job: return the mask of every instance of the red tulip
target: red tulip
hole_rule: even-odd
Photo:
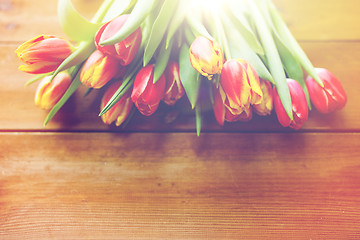
[[[300,129],[303,124],[307,121],[308,117],[308,107],[306,97],[304,92],[302,88],[299,83],[292,79],[287,79],[287,83],[289,88],[292,104],[293,120],[290,119],[285,110],[281,102],[278,94],[276,88],[274,88],[274,104],[276,113],[279,121],[282,126],[286,127],[290,127],[296,129]]]
[[[313,78],[309,76],[306,81],[306,83],[309,93],[311,101],[319,112],[326,114],[326,113],[330,113],[343,108],[346,104],[347,100],[347,96],[339,80],[330,72],[326,69],[320,68],[315,69],[323,83],[325,87],[321,87]]]
[[[260,87],[259,77],[250,65],[242,60],[235,60],[233,59],[226,62],[222,71],[219,84],[219,87],[213,86],[214,104],[213,105],[215,116],[219,124],[223,125],[224,120],[231,122],[240,120],[243,121],[249,121],[252,117],[252,111],[250,107],[253,104],[258,104],[261,102],[263,94]]]
[[[120,126],[126,119],[128,117],[133,106],[133,102],[132,102],[130,97],[130,93],[129,91],[124,94],[124,95],[117,103],[101,116],[102,121],[106,124],[110,124],[115,121],[115,126]],[[120,87],[121,83],[119,80],[111,85],[110,86],[105,93],[101,101],[101,109],[103,109],[107,104],[118,89]]]
[[[216,42],[212,41],[205,37],[199,35],[192,43],[189,50],[189,55],[192,66],[201,74],[211,79],[212,75],[221,73],[223,66],[224,58],[223,53],[220,47]]]
[[[51,76],[47,76],[43,78],[37,88],[35,95],[35,105],[43,109],[48,110],[49,110],[55,106],[56,104],[61,98],[67,90],[69,87],[71,83],[71,78],[69,74],[65,72],[59,72],[50,83]]]
[[[63,39],[54,36],[50,36],[40,35],[26,42],[19,46],[15,52],[20,60],[26,65],[20,65],[19,70],[24,72],[29,73],[35,74],[48,73],[56,70],[61,63],[72,53],[74,49],[69,42]]]
[[[179,68],[179,64],[176,62],[169,62],[165,70],[165,77],[166,81],[165,94],[163,100],[166,104],[170,105],[174,105],[178,99],[179,100],[185,93],[185,91],[182,84],[180,79]]]
[[[98,49],[99,50],[106,54],[116,58],[120,60],[121,65],[125,66],[129,64],[133,60],[139,49],[141,44],[142,36],[141,27],[138,28],[126,38],[122,41],[113,45],[101,46],[100,43],[113,37],[123,26],[127,20],[130,15],[122,15],[105,24],[100,28],[96,34],[95,39],[95,43]]]
[[[131,96],[132,101],[133,101],[138,109],[143,115],[148,116],[152,114],[157,110],[160,100],[163,98],[165,89],[165,78],[164,73],[154,85],[153,81],[154,69],[154,65],[149,65],[142,68],[138,73],[135,79],[133,89]]]
[[[124,67],[120,65],[118,60],[112,57],[105,55],[99,50],[95,50],[88,58],[82,68],[80,76],[80,80],[82,84],[89,88],[100,88],[102,87],[113,78],[117,76],[121,72]]]

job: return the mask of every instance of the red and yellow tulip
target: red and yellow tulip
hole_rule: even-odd
[[[142,36],[141,27],[138,28],[126,38],[124,40],[113,45],[104,46],[100,45],[100,43],[113,37],[123,26],[129,17],[131,15],[122,15],[105,24],[100,28],[96,34],[95,38],[95,42],[97,49],[108,55],[120,60],[120,64],[124,66],[129,64],[133,60],[137,53],[140,47]]]
[[[132,101],[133,101],[137,108],[143,115],[148,116],[153,114],[157,109],[161,99],[163,98],[165,90],[165,77],[163,73],[158,81],[154,85],[153,81],[154,75],[154,65],[147,65],[141,69],[138,73],[135,78],[133,89],[131,96]]]
[[[68,41],[64,39],[53,36],[40,35],[24,43],[17,48],[15,52],[20,60],[26,65],[20,65],[19,70],[24,72],[34,74],[48,73],[56,70],[63,61],[72,53],[74,49]]]
[[[110,124],[114,122],[116,126],[120,126],[126,119],[128,117],[133,106],[133,102],[131,100],[130,96],[131,92],[129,91],[124,94],[124,95],[117,103],[101,116],[102,121],[106,124]],[[103,109],[107,104],[118,89],[120,87],[121,83],[122,82],[118,81],[112,84],[107,90],[104,95],[101,101],[101,109]]]
[[[35,105],[43,109],[48,110],[49,110],[54,107],[56,103],[60,100],[69,87],[71,83],[71,78],[69,74],[65,72],[61,72],[56,75],[52,81],[49,80],[51,80],[51,76],[47,76],[43,78],[37,88],[35,95]]]
[[[192,43],[190,47],[189,52],[190,61],[193,67],[201,74],[206,77],[210,80],[214,74],[220,74],[222,70],[223,66],[224,58],[222,50],[218,44],[214,41],[212,41],[205,37],[199,35]]]

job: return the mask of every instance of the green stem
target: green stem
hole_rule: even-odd
[[[91,22],[98,23],[102,22],[106,15],[109,9],[110,9],[114,2],[114,0],[104,0],[104,1],[101,5],[98,10],[95,14]]]
[[[247,2],[252,14],[260,39],[265,51],[268,67],[270,71],[273,76],[280,99],[283,106],[290,120],[293,120],[292,105],[290,93],[289,89],[287,84],[286,77],[282,64],[280,56],[273,38],[272,33],[269,28],[266,21],[263,17],[259,9],[254,0],[248,0]]]
[[[266,0],[268,9],[276,25],[278,33],[283,37],[287,39],[288,44],[290,45],[293,50],[294,55],[298,60],[307,73],[315,79],[322,88],[324,86],[322,81],[316,72],[311,62],[295,38],[291,33],[286,24],[283,20],[273,4],[270,0]]]
[[[214,11],[212,15],[213,15],[214,19],[214,23],[216,28],[216,33],[218,36],[218,38],[223,49],[225,55],[225,59],[232,59],[231,53],[226,35],[225,33],[223,24],[220,17],[219,16],[217,11]]]

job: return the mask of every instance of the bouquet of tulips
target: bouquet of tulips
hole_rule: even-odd
[[[202,101],[211,104],[216,121],[222,126],[224,122],[249,121],[254,113],[264,116],[270,114],[274,108],[281,126],[299,129],[308,118],[308,112],[312,105],[323,114],[344,108],[347,98],[342,85],[328,70],[314,67],[289,30],[271,0],[219,0],[215,1],[167,0],[105,0],[91,21],[86,20],[74,8],[70,0],[58,0],[58,13],[61,25],[69,40],[53,36],[40,35],[22,44],[16,51],[19,58],[24,64],[18,69],[37,75],[27,83],[41,80],[36,92],[35,104],[50,111],[45,121],[45,125],[81,85],[86,87],[89,93],[94,89],[107,88],[101,102],[100,116],[104,123],[120,126],[129,116],[132,109],[136,109],[145,116],[153,115],[162,100],[167,105],[174,105],[181,97],[186,96],[196,116],[196,124],[198,135],[201,129]],[[202,99],[201,92],[207,92],[206,99]]]

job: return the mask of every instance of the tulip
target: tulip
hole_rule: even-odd
[[[190,61],[193,67],[201,74],[206,77],[210,80],[214,74],[220,74],[222,70],[223,66],[224,58],[223,53],[220,47],[216,42],[212,41],[205,37],[199,35],[192,43],[190,47],[189,52]]]
[[[269,81],[267,81],[260,79],[260,84],[263,95],[263,97],[259,104],[254,104],[253,107],[256,113],[259,115],[263,116],[270,115],[272,111],[273,107],[273,92],[271,84]]]
[[[95,50],[88,58],[82,68],[80,76],[80,80],[82,84],[89,88],[100,88],[102,87],[113,78],[117,76],[122,70],[124,67],[120,65],[118,60],[112,57],[105,55],[99,50]]]
[[[158,81],[154,85],[153,81],[154,71],[154,65],[147,65],[141,69],[138,73],[135,78],[133,89],[131,96],[132,101],[133,101],[138,109],[143,115],[148,116],[152,114],[157,110],[160,100],[163,98],[165,89],[165,77],[163,73]]]
[[[252,111],[250,107],[244,107],[244,108],[240,110],[235,112],[234,109],[229,108],[229,102],[227,98],[226,94],[220,84],[217,88],[215,83],[214,83],[212,88],[214,100],[213,105],[214,114],[217,122],[221,125],[222,125],[223,127],[225,119],[227,122],[244,121],[248,121],[252,119]]]
[[[61,98],[67,90],[69,87],[71,83],[71,78],[69,74],[65,72],[60,72],[54,77],[52,81],[50,81],[52,76],[48,76],[44,77],[38,86],[35,95],[35,105],[43,109],[48,110],[49,110],[55,106],[56,104]]]
[[[128,117],[133,106],[133,102],[131,101],[130,94],[131,94],[129,91],[125,93],[123,97],[121,97],[119,101],[100,117],[105,124],[109,124],[109,125],[115,121],[115,126],[120,126],[126,119]],[[104,95],[101,101],[101,109],[103,109],[107,104],[118,89],[120,87],[121,83],[122,82],[118,81],[112,84],[107,90]]]
[[[165,94],[163,100],[166,104],[170,105],[174,105],[178,99],[179,100],[185,93],[185,91],[182,84],[180,80],[179,68],[179,64],[176,62],[170,62],[167,66],[165,70],[165,77],[166,81]]]
[[[122,15],[105,24],[100,28],[96,34],[95,39],[96,48],[106,54],[116,58],[120,60],[121,65],[125,66],[129,64],[133,60],[139,49],[141,44],[142,36],[141,27],[138,28],[126,38],[124,40],[113,45],[104,46],[100,45],[100,43],[113,37],[123,26],[127,20],[130,15]]]
[[[282,104],[278,94],[276,88],[274,88],[274,105],[278,120],[281,125],[285,127],[290,127],[296,129],[300,129],[303,124],[307,121],[308,117],[308,107],[306,97],[304,92],[302,88],[299,83],[292,79],[287,79],[287,83],[289,88],[292,104],[293,120],[290,119],[285,110]]]
[[[311,101],[319,112],[324,113],[324,114],[329,113],[342,109],[345,105],[347,101],[347,96],[339,80],[330,72],[326,69],[320,68],[315,69],[323,83],[324,87],[321,87],[313,78],[309,76],[306,81],[306,83],[309,93]]]
[[[26,42],[19,46],[15,52],[20,60],[26,65],[20,65],[19,70],[24,72],[29,73],[35,74],[48,73],[56,70],[61,63],[72,53],[74,49],[69,42],[65,40],[54,36],[50,36],[40,35]]]
[[[263,94],[261,90],[259,77],[250,65],[246,61],[233,59],[227,61],[224,65],[224,67],[220,77],[219,87],[213,86],[214,105],[213,105],[215,116],[219,124],[223,126],[224,120],[230,122],[239,121],[249,121],[252,117],[252,111],[250,106],[254,104],[259,104],[262,100]]]

